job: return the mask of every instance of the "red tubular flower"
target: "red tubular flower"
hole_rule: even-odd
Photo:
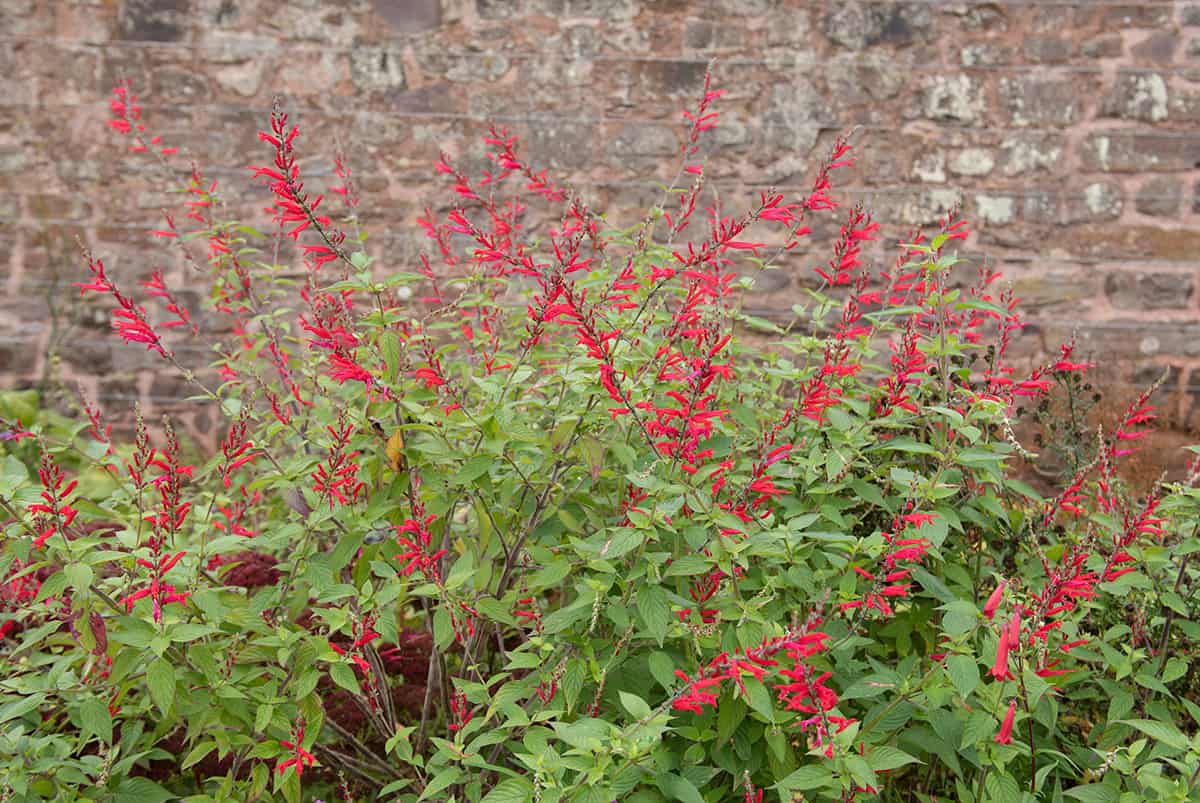
[[[305,255],[315,257],[312,266],[314,270],[329,262],[341,259],[348,259],[340,249],[346,234],[333,228],[330,218],[316,212],[324,196],[311,197],[305,192],[294,150],[294,142],[300,133],[297,125],[288,126],[288,115],[276,110],[271,113],[270,133],[259,131],[259,139],[273,147],[275,152],[273,163],[270,167],[250,167],[255,177],[264,176],[268,179],[268,185],[275,198],[274,219],[282,227],[291,226],[288,235],[297,240],[306,229],[313,227],[321,237],[321,244],[303,246]]]
[[[291,752],[292,757],[278,763],[276,769],[278,775],[283,775],[289,767],[294,767],[298,778],[302,776],[303,770],[307,767],[313,767],[319,763],[313,754],[302,748],[305,737],[305,724],[303,720],[298,720],[290,740],[280,740],[279,744],[286,750]]]
[[[119,307],[112,312],[112,329],[127,342],[145,344],[148,350],[155,351],[165,358],[171,356],[148,319],[144,307],[138,306],[128,297],[121,293],[107,275],[102,261],[85,252],[89,269],[93,275],[93,280],[88,283],[75,283],[83,296],[89,291],[111,295]]]
[[[438,518],[435,514],[426,514],[424,505],[419,498],[413,498],[411,515],[395,528],[397,540],[402,550],[396,557],[400,564],[399,571],[406,576],[411,576],[414,572],[419,571],[436,582],[440,581],[438,573],[438,562],[447,550],[431,550],[433,536],[428,527]],[[410,479],[415,489],[420,483],[420,476],[414,467],[410,472]]]
[[[260,501],[261,497],[260,492],[256,490],[252,496],[248,495],[244,485],[240,490],[245,499],[237,501],[228,506],[217,505],[216,509],[225,518],[225,522],[213,521],[212,525],[215,529],[246,538],[254,538],[259,532],[248,527],[244,523],[249,509],[249,505]]]
[[[314,491],[325,497],[331,510],[336,504],[345,505],[356,502],[366,486],[357,477],[358,466],[355,459],[360,452],[347,450],[353,433],[353,426],[340,419],[337,426],[330,425],[326,428],[332,438],[325,462],[312,473]]]
[[[42,486],[41,497],[43,502],[29,505],[28,510],[35,518],[35,528],[40,532],[34,540],[34,547],[41,549],[52,535],[59,532],[66,539],[66,529],[70,527],[77,515],[77,511],[70,505],[68,498],[74,490],[77,484],[75,480],[65,483],[65,476],[61,468],[57,466],[48,452],[43,452],[38,472]]]
[[[224,487],[228,490],[231,486],[231,475],[237,469],[254,461],[261,454],[254,450],[254,443],[247,438],[248,419],[244,411],[229,430],[221,446],[224,461],[221,467],[221,473]]]
[[[984,606],[983,613],[989,620],[993,619],[1003,596],[1007,582],[1006,580],[1002,580],[993,591]]]
[[[175,316],[175,320],[164,321],[158,325],[163,328],[172,328],[182,326],[188,327],[194,336],[199,333],[199,328],[192,320],[188,311],[165,285],[161,270],[154,270],[150,279],[142,282],[149,296],[165,299],[168,312]]]
[[[919,377],[928,370],[929,364],[919,347],[918,316],[912,316],[907,323],[898,344],[894,343],[890,344],[893,354],[891,358],[892,374],[880,383],[881,388],[887,392],[886,396],[879,404],[879,416],[886,417],[896,409],[902,409],[914,413],[918,410],[907,388],[919,383]]]
[[[522,622],[533,627],[534,631],[540,634],[543,628],[542,621],[542,616],[534,598],[531,595],[518,600],[516,606],[512,612],[515,617]]]
[[[148,584],[128,595],[122,601],[130,612],[135,602],[143,598],[151,599],[154,622],[161,622],[164,608],[167,604],[184,602],[191,592],[177,592],[174,586],[163,581],[165,577],[186,553],[182,549],[170,554],[169,547],[182,528],[192,504],[182,499],[183,481],[192,477],[193,467],[179,464],[179,442],[172,427],[167,423],[165,428],[166,444],[163,450],[156,455],[149,447],[144,425],[139,418],[137,441],[139,454],[134,455],[139,467],[136,475],[139,486],[142,471],[151,466],[159,470],[160,474],[151,481],[160,494],[160,509],[147,518],[154,530],[148,540],[150,558],[137,558],[137,565],[149,570]],[[136,470],[131,465],[131,474]]]
[[[35,437],[33,433],[24,430],[19,420],[14,419],[11,423],[0,417],[0,441],[11,441],[18,444],[23,439]],[[85,404],[85,409],[88,409]]]
[[[102,425],[100,407],[92,401],[81,385],[79,391],[81,404],[88,418],[90,425],[89,431],[94,439],[98,442],[106,445],[105,457],[113,454],[113,447],[111,441],[112,424]]]
[[[993,740],[999,744],[1010,744],[1012,740],[1012,732],[1014,721],[1016,706],[1016,701],[1014,698],[1010,703],[1000,728]]]
[[[460,730],[464,727],[473,719],[474,711],[469,708],[465,693],[461,691],[456,691],[450,701],[450,712],[453,718],[448,725],[449,731],[454,732]]]
[[[992,668],[990,671],[994,678],[1001,681],[1010,680],[1014,677],[1009,670],[1009,666],[1008,655],[1010,646],[1008,639],[1008,633],[1006,629],[1001,634],[998,642],[996,654]]]
[[[701,714],[705,706],[717,707],[721,684],[730,679],[742,688],[741,675],[749,674],[761,680],[780,664],[773,657],[785,651],[792,660],[793,668],[778,671],[781,676],[792,681],[775,685],[780,700],[790,709],[816,714],[815,719],[822,723],[837,723],[840,728],[848,725],[850,720],[829,715],[828,711],[836,705],[838,695],[823,685],[830,675],[826,673],[814,679],[805,661],[810,656],[825,649],[828,634],[810,629],[821,622],[815,620],[782,636],[765,640],[757,647],[734,653],[721,653],[701,668],[694,676],[677,669],[675,674],[685,685],[672,699],[672,708]],[[817,729],[823,732],[824,724]]]
[[[1008,641],[1011,647],[1019,647],[1020,642],[1021,622],[1021,617],[1020,610],[1014,610],[1013,615],[1010,621],[1008,632]]]
[[[146,137],[146,127],[141,120],[141,108],[137,101],[138,97],[132,90],[131,81],[121,80],[112,90],[112,97],[110,101],[110,110],[113,116],[108,122],[108,126],[122,135],[132,136],[135,142],[129,146],[131,152],[146,152],[152,144],[163,157],[177,153],[178,147],[164,147],[160,136]]]
[[[828,285],[836,287],[850,284],[852,273],[861,267],[861,242],[875,240],[874,234],[878,231],[879,224],[871,221],[870,216],[861,206],[856,206],[850,213],[846,223],[842,226],[840,240],[834,245],[834,253],[828,265],[828,269],[816,268],[815,271]]]

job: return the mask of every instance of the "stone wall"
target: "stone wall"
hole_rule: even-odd
[[[1035,319],[1021,341],[1027,351],[1050,348],[1077,329],[1083,348],[1116,370],[1118,380],[1140,379],[1173,365],[1171,410],[1184,422],[1193,416],[1191,388],[1200,385],[1200,321],[1196,286],[1200,236],[1200,3],[1039,0],[895,2],[811,0],[217,0],[1,0],[0,66],[7,76],[0,127],[0,388],[83,380],[107,407],[123,410],[136,398],[153,413],[174,407],[185,390],[144,355],[106,336],[103,311],[78,302],[70,283],[84,275],[77,239],[103,256],[115,275],[130,282],[162,264],[177,283],[187,280],[183,268],[148,234],[172,200],[145,158],[129,155],[105,125],[108,90],[122,76],[134,80],[153,128],[219,179],[232,207],[255,213],[266,198],[243,168],[265,153],[256,137],[277,94],[303,127],[304,164],[314,187],[326,179],[334,136],[342,141],[363,192],[370,248],[385,269],[409,267],[422,243],[413,224],[421,207],[448,198],[429,167],[440,148],[471,160],[488,119],[522,136],[528,150],[621,222],[629,222],[671,171],[680,136],[678,111],[695,97],[708,60],[718,57],[717,80],[727,91],[710,176],[731,210],[759,187],[804,190],[814,161],[837,133],[855,127],[861,157],[843,197],[867,202],[892,238],[961,202],[977,229],[966,255],[1005,271]],[[767,274],[747,303],[761,314],[784,314],[810,274],[814,259],[799,255],[785,270]],[[181,358],[200,367],[209,355],[182,347]]]

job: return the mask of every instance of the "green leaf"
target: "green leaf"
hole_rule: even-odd
[[[568,713],[572,710],[579,698],[584,683],[586,668],[581,660],[568,661],[561,682],[561,686],[567,706]]]
[[[641,697],[626,691],[619,691],[619,697],[623,706],[635,720],[641,721],[650,718],[653,712],[651,708]]]
[[[775,723],[775,712],[771,694],[763,683],[751,677],[743,679],[743,684],[746,690],[746,697],[751,709],[771,723]]]
[[[955,600],[940,607],[944,612],[942,619],[943,629],[948,636],[955,637],[968,633],[975,628],[979,619],[979,612],[974,604],[966,600]]]
[[[149,779],[141,777],[129,777],[121,781],[114,798],[114,803],[163,803],[167,801],[177,799],[175,795]]]
[[[203,740],[192,748],[184,759],[180,766],[180,770],[185,770],[202,760],[206,756],[216,748],[215,742],[208,740]]]
[[[90,734],[96,735],[104,744],[112,744],[113,726],[111,714],[106,704],[93,696],[81,702],[78,712],[82,734],[86,736]]]
[[[164,658],[158,658],[147,667],[146,680],[151,699],[159,709],[161,713],[165,716],[169,713],[174,701],[176,689],[175,670],[173,665]]]
[[[669,800],[681,801],[685,803],[705,803],[704,799],[691,781],[684,777],[673,773],[662,773],[655,779],[659,788]]]
[[[454,634],[453,625],[447,612],[441,606],[434,611],[433,622],[433,632],[435,642],[439,649],[443,649],[447,647],[454,638]]]
[[[870,787],[878,786],[878,779],[868,763],[862,758],[853,754],[845,757],[845,764],[851,776],[859,786]]]
[[[985,783],[988,803],[1022,803],[1023,797],[1021,789],[1016,780],[1006,775],[990,774],[987,778]]]
[[[1117,803],[1121,798],[1118,790],[1104,784],[1095,783],[1076,786],[1063,792],[1064,795],[1086,803]]]
[[[920,566],[913,566],[911,575],[929,594],[945,603],[952,603],[958,598],[950,591],[940,579],[930,573]]]
[[[1178,750],[1187,749],[1190,739],[1172,724],[1146,719],[1116,720],[1116,723],[1130,725],[1155,740]]]
[[[512,777],[501,782],[484,796],[481,803],[525,803],[533,799],[533,786],[525,777]]]
[[[822,764],[814,764],[799,768],[777,783],[773,788],[783,792],[807,791],[817,789],[829,785],[833,778],[833,772]]]
[[[68,584],[68,578],[65,572],[57,572],[49,577],[42,583],[38,593],[34,600],[36,602],[40,602],[60,594],[65,590]]]
[[[910,763],[924,763],[915,757],[903,751],[888,745],[878,745],[869,752],[866,757],[868,763],[875,772],[894,769]]]
[[[907,453],[930,455],[938,455],[937,449],[930,444],[919,441],[909,437],[896,437],[868,451],[899,451]]]
[[[496,461],[491,455],[481,455],[468,460],[450,481],[455,485],[467,485],[487,473]]]
[[[947,673],[959,694],[965,701],[979,684],[980,677],[977,662],[973,657],[962,655],[952,655],[947,658],[945,668]]]
[[[554,722],[553,726],[556,733],[561,740],[572,747],[582,751],[593,752],[601,749],[611,741],[611,726],[603,720],[592,718],[583,718],[571,723]]]
[[[462,770],[457,767],[452,766],[441,770],[432,778],[419,797],[417,801],[430,799],[459,780],[463,774]]]
[[[332,680],[340,687],[356,695],[362,693],[354,672],[349,665],[340,662],[331,664],[329,668],[329,673]]]
[[[656,584],[644,583],[638,590],[635,600],[637,609],[645,622],[649,633],[661,648],[668,629],[670,617],[670,610],[666,593],[662,587]]]
[[[678,576],[691,576],[705,573],[712,567],[713,561],[706,557],[698,555],[685,555],[673,560],[671,565],[667,567],[664,573],[665,577]]]
[[[78,591],[84,591],[89,588],[94,578],[94,573],[92,569],[89,565],[81,563],[75,563],[67,566],[64,570],[67,583],[70,587]]]

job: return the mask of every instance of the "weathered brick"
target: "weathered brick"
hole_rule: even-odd
[[[1088,184],[1066,198],[1063,207],[1063,222],[1067,224],[1117,219],[1123,210],[1123,195],[1121,186],[1111,181],[1099,181]]]
[[[628,20],[636,16],[638,7],[635,0],[538,0],[537,5],[542,12],[558,17],[579,17],[609,20]]]
[[[1103,29],[1140,28],[1159,28],[1170,24],[1171,8],[1160,4],[1105,5],[1081,8],[1076,11],[1084,19],[1094,21]]]
[[[406,34],[418,33],[436,29],[441,23],[441,0],[371,0],[377,15],[396,32]]]
[[[1124,51],[1124,39],[1119,35],[1111,32],[1085,40],[1080,47],[1080,54],[1091,59],[1120,57]]]
[[[486,20],[503,20],[523,15],[527,10],[525,0],[475,0],[476,11],[480,17]]]
[[[353,50],[350,55],[351,76],[355,86],[360,92],[403,90],[405,86],[405,79],[402,61],[403,56],[398,49],[358,47]]]
[[[980,223],[987,225],[1008,225],[1015,221],[1018,208],[1017,198],[1011,195],[991,193],[979,193],[974,196],[975,213]]]
[[[984,109],[984,101],[982,87],[978,81],[969,75],[960,73],[952,76],[935,75],[926,79],[921,102],[921,112],[924,117],[937,120],[950,120],[965,123],[974,123],[979,121]]]
[[[1017,77],[1000,81],[1000,91],[1014,124],[1020,126],[1030,125],[1043,126],[1064,126],[1072,124],[1080,118],[1083,98],[1080,93],[1078,79],[1048,79],[1035,76]]]
[[[778,85],[772,88],[771,103],[767,112],[762,118],[763,139],[765,147],[770,153],[765,155],[776,158],[791,154],[806,155],[815,143],[822,124],[829,120],[831,113],[825,100],[808,80],[801,78],[786,86]]]
[[[626,160],[631,160],[631,164],[638,166],[652,166],[661,162],[663,157],[674,155],[679,152],[679,141],[674,128],[663,125],[639,123],[630,123],[623,126],[609,144],[608,151],[610,161],[618,166]]]
[[[690,60],[650,61],[640,62],[637,66],[637,75],[645,91],[654,95],[665,95],[695,96],[701,91],[705,74],[708,68],[708,61],[701,59]]]
[[[1167,177],[1157,177],[1145,182],[1137,192],[1135,205],[1138,212],[1146,215],[1168,217],[1174,216],[1179,213],[1183,192],[1183,184],[1179,180]]]
[[[1023,44],[1023,53],[1028,60],[1035,63],[1062,63],[1068,61],[1072,54],[1073,47],[1070,39],[1059,36],[1027,36]]]
[[[1083,163],[1086,169],[1121,173],[1155,171],[1171,171],[1188,170],[1200,163],[1200,138],[1174,132],[1134,131],[1116,129],[1109,131],[1091,133],[1084,142],[1081,154]]]
[[[973,43],[964,47],[960,50],[960,62],[963,67],[994,67],[1013,63],[1015,58],[1013,49],[1002,44],[988,42]]]
[[[1105,99],[1103,106],[1103,113],[1108,116],[1154,122],[1166,120],[1168,116],[1168,90],[1166,81],[1161,73],[1147,71],[1123,71],[1118,75],[1116,83]]]
[[[1113,306],[1119,309],[1147,310],[1168,309],[1184,309],[1190,307],[1195,288],[1195,275],[1190,273],[1144,272],[1118,271],[1109,273],[1105,278],[1105,292]]]
[[[968,148],[961,151],[952,158],[949,164],[949,169],[957,175],[975,177],[988,175],[995,168],[996,160],[994,154],[990,149],[982,148]]]
[[[170,42],[183,40],[187,35],[191,4],[190,0],[126,0],[122,3],[119,21],[119,31],[122,38],[132,40]]]
[[[1061,138],[1042,134],[1030,134],[1008,138],[1001,145],[1001,172],[1006,176],[1014,176],[1042,170],[1047,170],[1056,165],[1063,155],[1064,149]]]
[[[312,192],[328,192],[331,142],[339,134],[355,169],[372,246],[398,264],[411,264],[428,243],[409,225],[426,203],[446,205],[445,186],[432,180],[429,164],[443,148],[472,173],[486,166],[478,136],[494,118],[522,139],[522,153],[576,188],[618,225],[634,222],[660,197],[654,181],[672,173],[680,139],[678,111],[694,104],[710,54],[718,55],[721,125],[705,137],[710,185],[732,210],[749,192],[772,184],[801,195],[835,135],[859,123],[857,164],[834,175],[835,192],[848,203],[863,200],[884,225],[880,246],[916,224],[934,224],[953,202],[964,201],[989,260],[1052,251],[1056,260],[1121,264],[1123,285],[1104,286],[1111,268],[1056,268],[1046,275],[1017,270],[1036,319],[1103,317],[1121,309],[1124,336],[1104,340],[1114,355],[1200,361],[1200,326],[1184,339],[1188,324],[1145,319],[1142,310],[1177,310],[1171,317],[1186,319],[1198,299],[1161,282],[1191,273],[1159,263],[1191,264],[1200,250],[1200,188],[1193,186],[1200,155],[1200,3],[935,3],[919,0],[800,3],[790,0],[297,0],[285,6],[257,0],[113,0],[52,3],[0,0],[10,36],[0,41],[0,70],[8,74],[9,115],[0,115],[0,285],[36,299],[50,283],[78,280],[77,236],[95,247],[118,280],[134,282],[173,257],[153,248],[146,230],[158,226],[161,208],[175,203],[144,156],[127,153],[116,134],[101,132],[107,89],[121,76],[135,79],[150,126],[219,179],[227,214],[258,221],[266,190],[245,180],[241,167],[263,148],[255,137],[276,94],[303,129],[302,164]],[[138,392],[168,396],[174,389],[150,384],[155,361],[111,341],[103,306],[73,303],[66,322],[86,344],[63,355],[64,372],[84,376],[92,365]],[[0,353],[15,323],[28,321],[38,353],[46,346],[45,306],[0,299]],[[786,311],[802,281],[788,268],[762,277],[752,296],[760,307]],[[0,364],[0,386],[29,382],[40,366]],[[839,219],[831,214],[817,223],[817,237],[836,237]],[[551,212],[530,208],[525,223],[531,231],[554,218]],[[1143,324],[1156,345],[1146,352],[1134,334]],[[280,260],[294,260],[297,245],[289,242]]]
[[[873,4],[852,1],[832,4],[832,10],[822,19],[822,30],[832,42],[852,50],[860,50],[875,43],[904,47],[925,39],[932,29],[933,17],[929,7],[923,3],[895,3]]]
[[[1131,55],[1138,61],[1159,64],[1169,64],[1172,60],[1180,42],[1178,34],[1173,31],[1162,31],[1152,35],[1131,49]]]
[[[1026,220],[1047,223],[1058,223],[1060,204],[1058,194],[1043,190],[1026,191],[1023,201],[1023,215]]]
[[[1194,260],[1196,253],[1200,253],[1200,231],[1162,228],[1153,226],[1135,225],[1118,226],[1109,223],[1075,226],[1065,230],[1055,242],[1074,255],[1110,260],[1127,259],[1178,261]]]
[[[1060,309],[1078,309],[1096,296],[1099,289],[1099,283],[1092,273],[1078,271],[1028,269],[1019,273],[1012,281],[1013,291],[1028,308],[1042,312]]]
[[[936,151],[921,155],[913,162],[911,175],[918,180],[925,183],[942,183],[946,182],[945,161],[944,153]]]

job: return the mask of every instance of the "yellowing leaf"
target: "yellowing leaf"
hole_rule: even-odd
[[[396,430],[388,439],[386,443],[386,454],[389,464],[395,472],[399,472],[403,471],[406,465],[404,453],[404,441],[403,434],[400,430]]]

